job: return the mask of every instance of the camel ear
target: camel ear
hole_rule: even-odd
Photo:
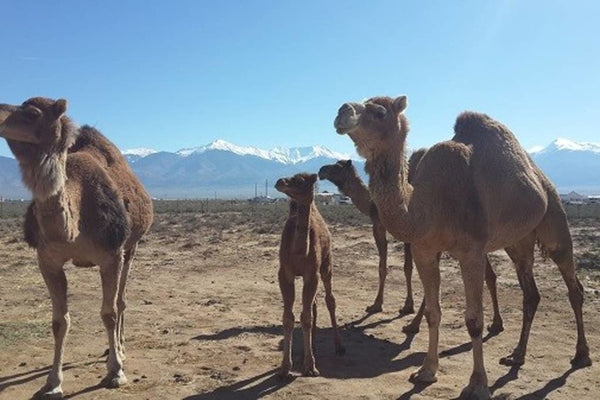
[[[350,160],[346,160],[345,162],[345,166],[350,167],[348,166],[352,166],[352,160],[348,159]]]
[[[54,115],[57,119],[64,115],[67,109],[67,101],[64,99],[59,99],[54,102],[54,103],[52,107],[53,109]]]
[[[316,174],[312,174],[308,177],[308,181],[313,184],[317,181],[318,177],[318,175]]]
[[[393,103],[394,110],[398,113],[402,112],[406,109],[407,105],[407,96],[403,95],[396,98]]]

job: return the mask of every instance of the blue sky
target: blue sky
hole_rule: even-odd
[[[337,152],[353,152],[350,139],[336,135],[331,123],[341,102],[379,95],[409,95],[410,147],[426,146],[451,137],[455,116],[465,108],[485,112],[507,124],[526,148],[547,144],[558,136],[599,143],[600,77],[600,1],[432,1],[426,2],[390,1],[193,1],[5,1],[0,28],[3,37],[0,90],[0,102],[17,104],[34,95],[69,99],[69,115],[79,123],[95,125],[121,148],[148,147],[170,151],[205,144],[219,138],[238,144],[267,148],[321,144]],[[10,155],[5,143],[0,144],[0,155]]]

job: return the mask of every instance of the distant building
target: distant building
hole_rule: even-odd
[[[271,203],[276,202],[274,201],[276,200],[269,196],[258,196],[247,200],[251,203],[257,203],[262,204]]]
[[[588,199],[588,203],[593,204],[600,204],[600,195],[591,195],[586,199]]]
[[[325,191],[324,192],[318,193],[315,197],[316,202],[320,204],[334,205],[347,204],[352,204],[350,198],[336,193],[332,193]]]

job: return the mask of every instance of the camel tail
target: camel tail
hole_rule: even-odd
[[[540,253],[540,255],[544,261],[547,261],[549,258],[549,251],[548,249],[540,239],[539,237],[537,238],[536,239],[536,243]]]

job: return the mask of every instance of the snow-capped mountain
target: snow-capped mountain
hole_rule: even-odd
[[[561,151],[577,151],[597,153],[600,154],[600,143],[580,142],[576,142],[569,139],[563,138],[558,138],[545,147],[536,147],[530,150],[530,154],[534,155],[538,155],[546,153],[556,152]]]
[[[138,148],[130,149],[122,151],[123,156],[124,155],[130,155],[142,157],[148,156],[148,155],[156,153],[157,151],[153,149],[141,147],[142,148]]]
[[[175,152],[153,151],[146,155],[139,149],[122,151],[132,168],[155,197],[193,197],[214,196],[214,192],[224,197],[253,196],[256,183],[264,190],[266,180],[270,188],[278,178],[301,172],[317,172],[322,165],[335,162],[340,159],[349,159],[350,155],[334,152],[322,146],[312,146],[291,148],[279,147],[268,150],[252,147],[239,146],[223,140],[218,140],[203,146],[182,149]],[[322,182],[321,189],[334,191],[335,187],[328,182]],[[357,170],[363,171],[362,162],[357,161]],[[270,194],[274,194],[274,189],[270,189]]]
[[[291,148],[279,147],[269,150],[265,150],[254,147],[245,147],[236,145],[223,140],[217,140],[204,146],[182,149],[176,152],[176,154],[185,157],[195,154],[201,154],[212,150],[225,151],[244,156],[248,155],[279,162],[286,164],[294,164],[307,161],[314,158],[321,157],[341,159],[349,159],[350,155],[334,152],[319,145],[308,147],[303,147]]]
[[[555,185],[560,192],[566,192],[574,190],[584,193],[600,193],[600,143],[594,143],[578,142],[563,138],[558,138],[545,147],[536,149],[530,153],[533,159]]]

